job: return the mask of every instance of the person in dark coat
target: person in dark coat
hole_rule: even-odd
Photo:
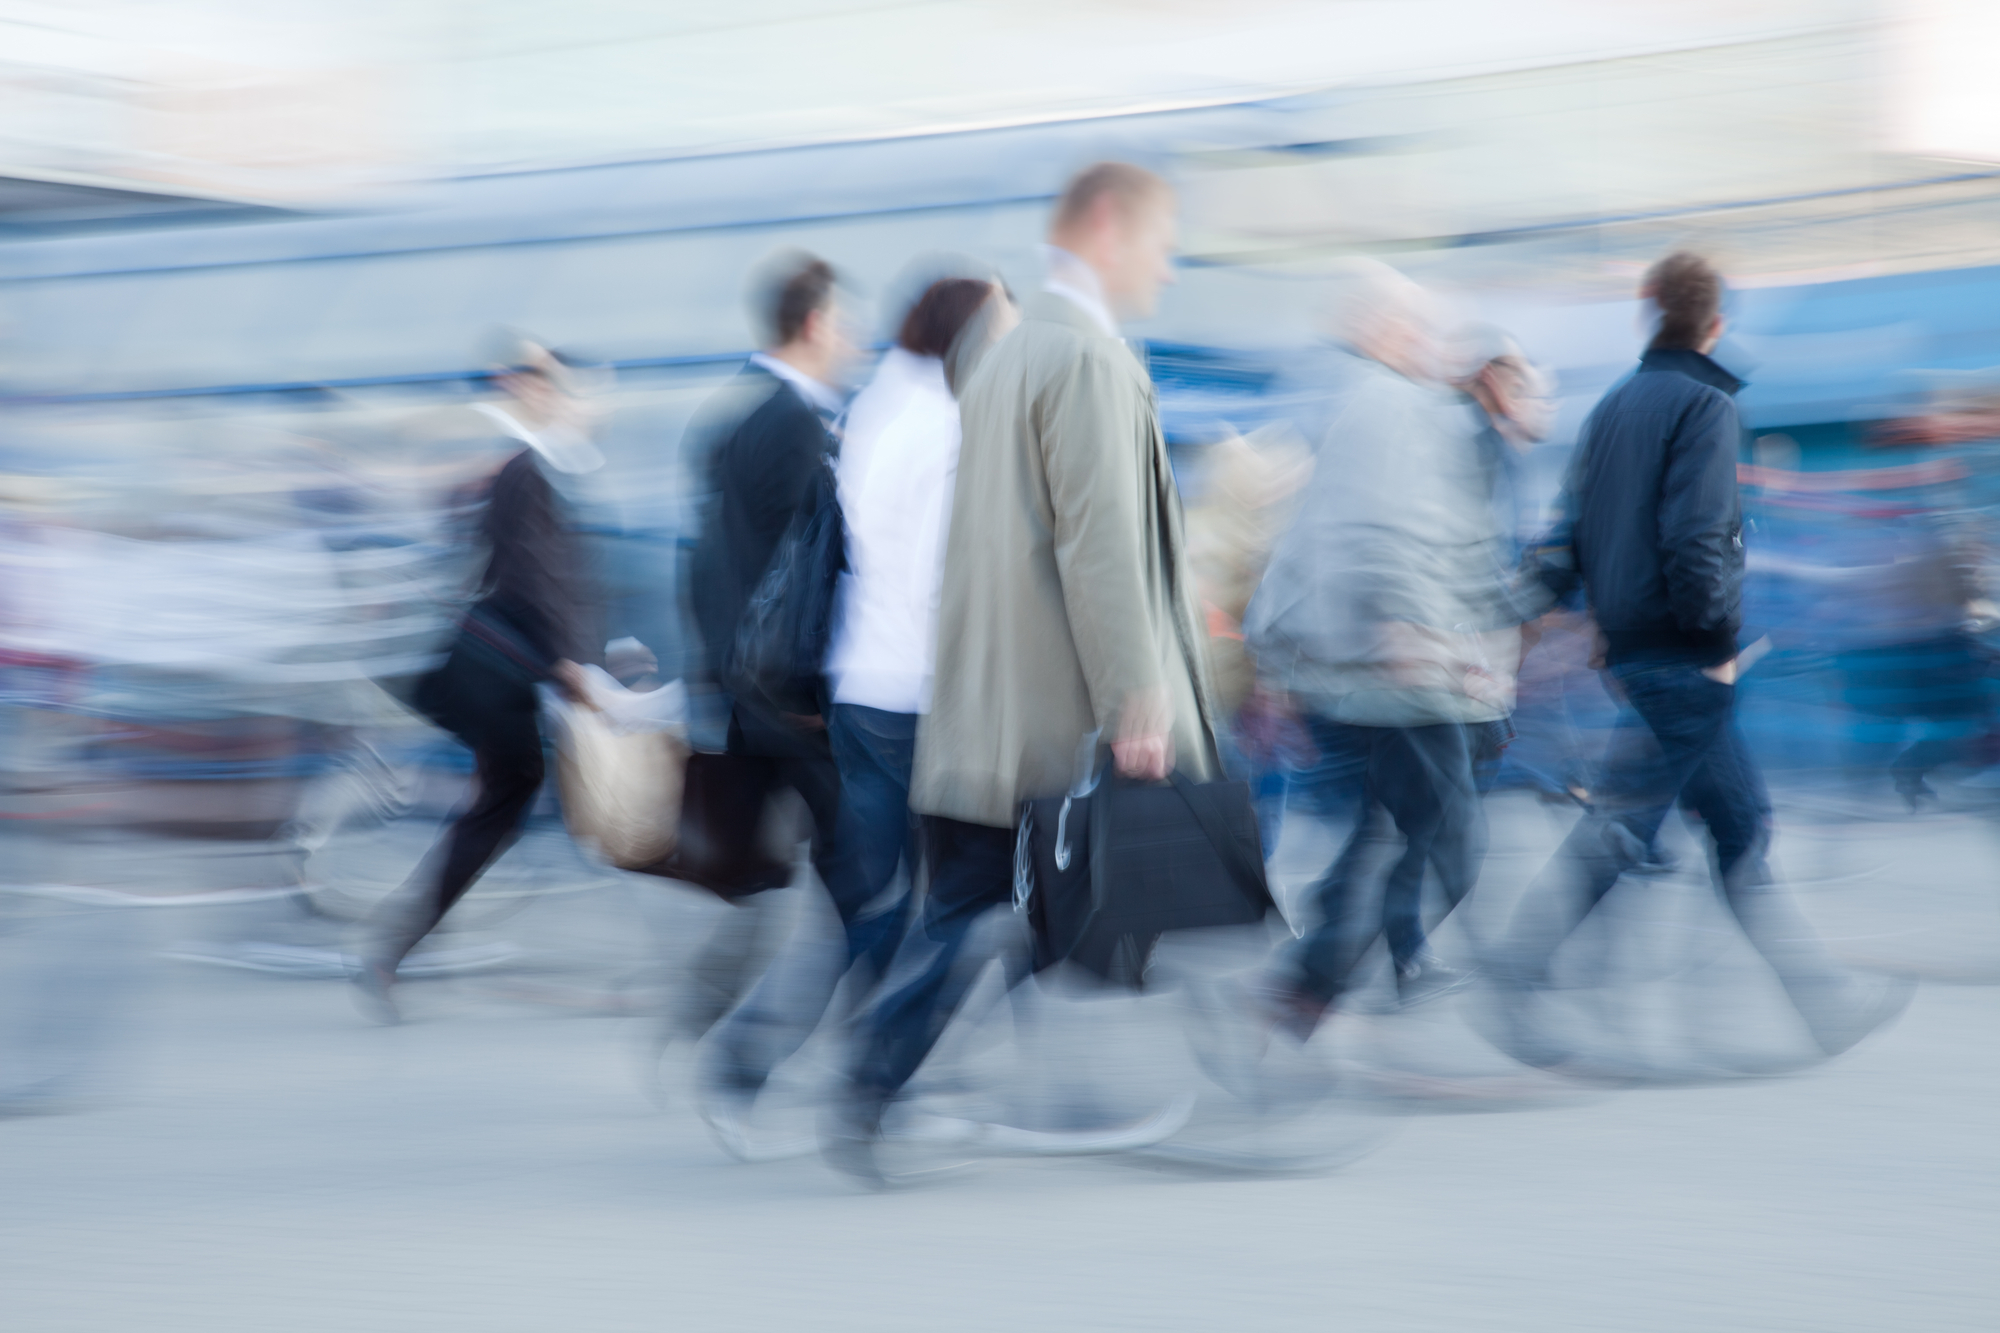
[[[1762,778],[1735,719],[1744,552],[1737,474],[1741,429],[1733,399],[1742,383],[1708,356],[1723,335],[1722,279],[1700,256],[1677,252],[1650,269],[1642,294],[1658,314],[1657,331],[1637,370],[1601,400],[1584,426],[1567,485],[1565,523],[1535,554],[1550,590],[1562,596],[1581,586],[1601,634],[1606,672],[1640,725],[1620,728],[1589,814],[1580,820],[1515,917],[1504,962],[1507,978],[1523,988],[1545,985],[1554,952],[1625,874],[1639,866],[1667,813],[1679,802],[1697,814],[1714,845],[1715,863],[1728,906],[1787,991],[1818,1044],[1829,1055],[1846,1049],[1898,1011],[1909,995],[1906,984],[1853,979],[1835,965],[1764,865],[1771,807]],[[1564,1054],[1548,1049],[1514,1006],[1515,1053],[1535,1063],[1560,1063]]]
[[[757,314],[766,324],[766,347],[701,408],[688,430],[686,452],[704,490],[700,536],[691,561],[688,597],[710,679],[729,699],[726,753],[732,757],[730,800],[761,809],[785,787],[798,792],[812,818],[812,862],[844,926],[850,962],[871,957],[879,970],[896,943],[901,912],[884,910],[835,857],[841,785],[820,700],[774,700],[735,689],[730,658],[745,612],[810,490],[824,480],[837,447],[834,428],[846,403],[838,386],[854,353],[844,328],[835,272],[823,259],[796,255],[771,268]],[[732,1152],[740,1148],[741,1121],[769,1073],[811,1029],[783,1005],[747,1004],[717,1032],[704,1063],[702,1110]],[[711,838],[755,837],[759,821],[752,813],[728,830],[709,830]],[[755,850],[729,847],[721,862],[749,867],[760,862]],[[708,885],[735,896],[770,884]],[[682,1016],[690,1034],[704,1023]],[[749,981],[738,974],[731,991]]]
[[[547,682],[578,698],[577,662],[593,660],[581,549],[548,471],[588,472],[603,461],[585,434],[566,364],[547,349],[525,339],[510,341],[510,355],[494,377],[508,395],[504,403],[479,405],[505,439],[520,445],[493,475],[479,521],[479,535],[487,553],[476,595],[444,664],[418,686],[416,706],[474,751],[475,798],[457,815],[423,873],[382,905],[369,926],[371,938],[354,978],[363,1009],[380,1022],[396,1022],[400,1017],[391,994],[399,964],[520,833],[545,775],[536,685]]]

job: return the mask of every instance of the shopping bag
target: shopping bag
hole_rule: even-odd
[[[622,869],[640,869],[659,862],[675,849],[688,751],[682,727],[653,701],[662,696],[682,697],[678,683],[647,695],[633,695],[601,671],[586,667],[586,690],[596,707],[585,707],[547,691],[542,702],[556,743],[558,790],[566,825],[578,841],[595,848],[607,863]]]

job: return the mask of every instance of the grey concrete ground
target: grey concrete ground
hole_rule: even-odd
[[[1000,1160],[919,1190],[860,1194],[810,1158],[747,1166],[725,1160],[688,1107],[684,1054],[653,1058],[661,982],[727,910],[670,887],[590,873],[548,832],[526,845],[451,945],[511,944],[512,964],[409,986],[411,1023],[390,1030],[364,1026],[341,985],[168,958],[227,941],[338,942],[338,928],[277,899],[152,908],[14,894],[0,939],[0,1094],[59,1071],[44,1114],[0,1118],[0,1328],[20,1333],[66,1330],[1231,1330],[1988,1330],[2000,1325],[2000,1062],[2000,892],[1994,827],[1969,811],[1892,821],[1831,797],[1789,802],[1779,860],[1834,946],[1854,962],[1925,979],[1900,1023],[1839,1061],[1781,1076],[1629,1087],[1565,1085],[1512,1067],[1478,1040],[1476,994],[1408,1014],[1343,1017],[1312,1048],[1352,1091],[1325,1114],[1366,1126],[1367,1154],[1336,1172],[1269,1178],[1196,1173],[1128,1159]],[[1799,1034],[1733,943],[1699,880],[1689,875],[1633,890],[1611,923],[1650,942],[1625,960],[1616,1034],[1661,1068],[1692,1070],[1689,1053],[1792,1051]],[[1003,1004],[953,1059],[1000,1095],[1045,1077],[1037,1060],[1137,1106],[1174,1087],[1205,1088],[1176,1045],[1175,998],[1064,1003],[1037,1051],[1013,1050]],[[161,843],[29,848],[44,882],[99,873],[122,889],[257,883],[260,868],[213,847]],[[1502,912],[1561,832],[1562,816],[1511,796],[1495,802],[1493,856],[1469,930]],[[1279,858],[1292,884],[1328,849],[1328,834],[1295,820]],[[353,851],[348,869],[413,857],[424,831],[404,828]],[[537,884],[573,891],[510,902],[506,890]],[[827,1058],[807,1049],[802,1082]]]

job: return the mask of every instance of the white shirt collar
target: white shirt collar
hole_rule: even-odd
[[[834,414],[840,413],[844,405],[844,398],[836,389],[806,375],[791,365],[768,353],[760,351],[750,356],[750,361],[796,389],[808,404]]]
[[[473,403],[473,409],[495,423],[505,435],[526,444],[558,471],[573,474],[588,473],[603,465],[604,457],[588,439],[581,436],[570,438],[549,437],[530,429],[510,413],[494,402]]]
[[[1118,329],[1106,302],[1102,282],[1095,270],[1073,253],[1052,244],[1043,244],[1039,248],[1048,270],[1044,290],[1064,297],[1090,317],[1108,337],[1119,337]]]

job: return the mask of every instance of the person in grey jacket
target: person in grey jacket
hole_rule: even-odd
[[[1343,347],[1330,372],[1336,379],[1311,482],[1246,614],[1245,627],[1264,689],[1290,697],[1323,757],[1347,755],[1366,786],[1355,838],[1313,892],[1323,920],[1304,937],[1279,1005],[1281,1021],[1303,1037],[1349,985],[1349,975],[1378,933],[1386,933],[1400,991],[1409,1002],[1455,988],[1465,977],[1430,954],[1420,910],[1426,870],[1434,868],[1447,900],[1454,905],[1471,889],[1482,854],[1482,829],[1467,727],[1500,721],[1511,711],[1520,619],[1509,595],[1492,501],[1492,472],[1478,450],[1479,419],[1467,399],[1441,385],[1429,303],[1420,287],[1372,261],[1349,270],[1334,308],[1334,334]],[[1357,867],[1376,811],[1392,817],[1405,848],[1387,876],[1380,914],[1371,917]]]

